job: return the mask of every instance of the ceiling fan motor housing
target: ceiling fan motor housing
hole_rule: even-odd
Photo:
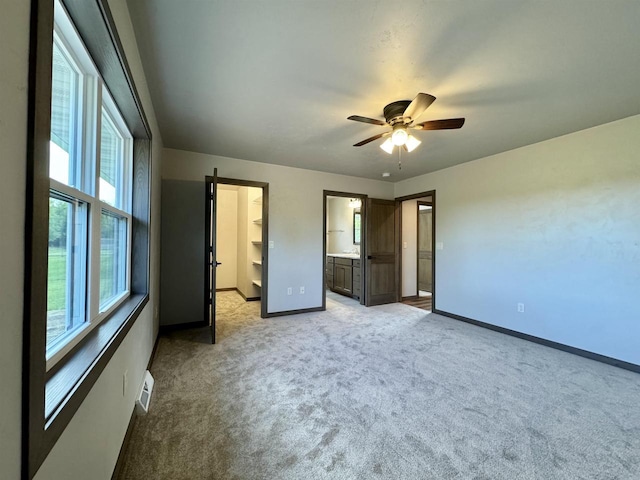
[[[395,124],[400,122],[404,123],[403,115],[405,111],[411,102],[410,100],[404,100],[400,101],[393,102],[385,106],[383,110],[383,113],[387,123],[393,126]]]

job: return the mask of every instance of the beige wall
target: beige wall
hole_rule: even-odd
[[[237,219],[237,226],[238,230],[237,239],[237,288],[246,298],[249,291],[249,280],[247,272],[248,251],[247,244],[249,241],[249,234],[247,226],[248,218],[248,188],[242,187],[238,190]]]
[[[417,295],[417,200],[407,200],[402,203],[402,229],[401,236],[402,248],[401,252],[402,258],[402,296],[404,297]]]
[[[163,155],[163,178],[200,181],[217,167],[220,177],[269,182],[269,240],[274,242],[274,248],[269,248],[269,275],[268,306],[269,312],[278,312],[322,306],[323,287],[322,280],[324,266],[323,251],[323,190],[329,190],[365,194],[371,197],[389,199],[393,198],[393,184],[386,182],[326,173],[170,149],[165,149]],[[305,286],[305,294],[299,294],[299,286]],[[292,287],[293,295],[287,295],[287,287]]]
[[[230,189],[225,189],[223,185],[218,185],[217,196],[217,204],[216,253],[217,261],[221,262],[216,271],[216,288],[237,288],[237,282],[238,229],[238,193],[237,188]]]
[[[0,476],[9,479],[20,479],[21,398],[22,378],[21,360],[22,350],[24,244],[25,176],[29,35],[29,2],[22,0],[10,0],[3,2],[0,20],[0,108],[0,208],[0,305],[0,323],[2,330],[0,337],[0,384],[2,388],[0,395]]]
[[[441,242],[444,249],[436,251],[436,308],[640,365],[640,351],[637,340],[640,336],[640,312],[636,300],[640,286],[640,137],[640,115],[618,121],[400,182],[395,185],[396,197],[436,189],[436,242]],[[517,303],[525,303],[525,313],[517,313]]]
[[[3,1],[0,19],[0,112],[0,199],[3,207],[0,211],[0,272],[0,323],[2,330],[0,337],[0,383],[3,387],[0,396],[0,477],[8,479],[20,478],[22,362],[24,221],[25,200],[28,54],[30,25],[30,2],[22,0]],[[157,304],[159,243],[159,188],[162,146],[124,0],[112,0],[110,3],[139,93],[154,134],[152,175],[153,181],[151,239],[151,300],[113,357],[37,474],[37,479],[110,479],[133,407],[135,391],[139,385],[152,349],[157,328],[154,309]],[[130,387],[124,398],[122,394],[122,375],[126,369]]]
[[[359,251],[361,246],[353,244],[353,208],[349,207],[349,203],[350,199],[346,197],[328,197],[327,219],[328,231],[327,253],[349,253],[355,250]]]

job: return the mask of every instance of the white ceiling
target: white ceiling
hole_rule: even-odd
[[[461,0],[457,1],[293,0],[129,0],[129,6],[165,147],[382,180],[381,172],[391,172],[390,181],[396,181],[544,140],[640,113],[640,0]],[[464,116],[467,122],[461,130],[415,132],[423,142],[413,153],[403,153],[402,170],[397,168],[397,155],[388,155],[379,148],[380,140],[358,148],[351,145],[384,130],[380,127],[346,120],[352,114],[382,119],[382,107],[395,100],[412,100],[419,91],[437,96],[436,102],[420,117],[420,121]]]

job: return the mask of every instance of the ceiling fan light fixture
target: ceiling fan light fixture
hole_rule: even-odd
[[[405,145],[407,149],[408,152],[411,152],[421,144],[422,142],[415,137],[413,135],[409,134],[406,141]]]
[[[399,127],[395,127],[391,137],[393,144],[397,146],[401,146],[405,144],[409,135],[406,130],[404,125]]]
[[[380,145],[380,148],[386,152],[386,153],[391,154],[393,153],[394,145],[395,147],[393,140],[392,142],[392,138],[387,138],[387,140]]]

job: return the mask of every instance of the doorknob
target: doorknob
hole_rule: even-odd
[[[369,255],[367,257],[368,260],[374,259],[377,257]]]
[[[222,265],[222,263],[217,261],[214,262],[210,265],[216,266],[216,267],[220,265]]]

